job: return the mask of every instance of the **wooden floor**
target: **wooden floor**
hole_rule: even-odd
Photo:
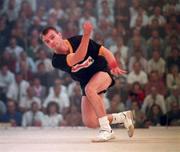
[[[116,139],[108,142],[102,143],[92,143],[91,140],[96,134],[98,130],[94,130],[85,128],[6,128],[0,129],[0,152],[180,152],[180,128],[174,127],[176,128],[160,128],[140,129],[136,129],[135,132],[134,137],[130,139],[127,134],[125,129],[115,129]]]

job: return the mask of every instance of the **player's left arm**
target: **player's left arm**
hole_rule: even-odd
[[[115,58],[112,52],[103,46],[102,45],[99,51],[99,55],[100,55],[104,56],[107,61],[112,74],[116,76],[125,74],[128,72],[124,70],[119,67]]]

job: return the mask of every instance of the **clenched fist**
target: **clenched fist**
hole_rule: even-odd
[[[84,23],[83,26],[84,35],[90,35],[93,29],[93,25],[89,22],[88,21]]]

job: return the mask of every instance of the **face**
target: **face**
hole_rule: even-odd
[[[57,33],[56,31],[50,29],[46,35],[43,35],[42,39],[47,46],[51,49],[54,50],[55,53],[62,53],[67,52],[67,48],[68,49],[63,40],[62,37],[61,33]]]

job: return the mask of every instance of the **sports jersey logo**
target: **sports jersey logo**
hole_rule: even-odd
[[[80,64],[77,64],[72,67],[71,72],[76,72],[82,69],[87,68],[93,64],[94,60],[90,55],[85,61]]]

